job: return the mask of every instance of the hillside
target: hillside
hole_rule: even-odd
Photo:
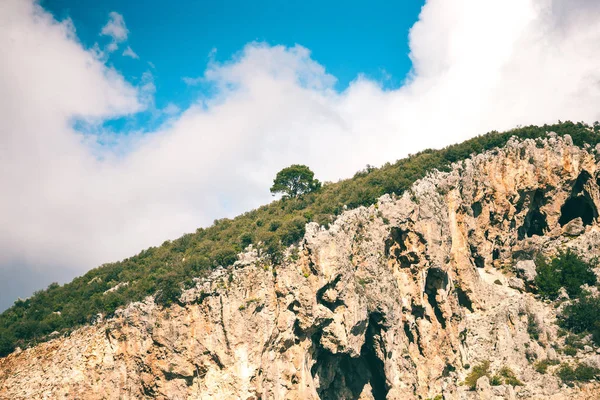
[[[0,357],[5,356],[18,347],[24,348],[70,332],[75,328],[92,323],[102,314],[103,318],[112,316],[118,308],[131,302],[140,301],[150,295],[156,295],[156,302],[164,307],[179,302],[180,290],[194,287],[194,278],[205,277],[219,266],[230,267],[237,259],[237,255],[251,243],[265,263],[275,266],[285,263],[284,252],[288,246],[298,242],[305,233],[305,224],[311,222],[328,227],[343,210],[372,205],[385,193],[400,196],[408,190],[412,184],[434,170],[449,171],[450,164],[494,148],[504,146],[512,135],[522,139],[544,138],[549,130],[561,135],[569,134],[576,146],[595,145],[600,141],[600,126],[566,122],[548,126],[531,126],[502,133],[492,132],[441,150],[427,150],[379,168],[367,168],[350,179],[324,185],[318,192],[305,195],[300,198],[274,202],[233,219],[216,220],[213,226],[145,250],[137,255],[122,261],[103,265],[64,285],[51,284],[47,289],[37,292],[29,299],[16,301],[14,305],[0,315]]]
[[[116,311],[113,316],[0,359],[0,399],[62,398],[337,399],[595,399],[600,390],[600,302],[596,259],[600,256],[600,146],[575,146],[572,137],[549,134],[540,139],[511,139],[503,145],[425,175],[401,195],[384,195],[369,206],[344,211],[327,226],[309,222],[300,241],[286,248],[275,263],[272,254],[248,248],[230,268],[216,267],[204,277],[196,279],[167,308],[150,297]]]

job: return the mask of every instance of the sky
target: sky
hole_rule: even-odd
[[[593,122],[600,119],[600,3],[594,0],[441,0],[385,2],[301,2],[266,1],[180,2],[176,5],[155,0],[142,2],[51,0],[4,0],[0,2],[0,238],[0,310],[55,281],[63,283],[103,263],[119,260],[210,223],[216,218],[231,217],[273,200],[268,190],[277,171],[293,163],[308,164],[322,182],[347,178],[367,164],[380,165],[426,148],[439,148],[488,131],[567,120]]]

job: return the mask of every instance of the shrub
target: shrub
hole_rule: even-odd
[[[563,353],[568,356],[575,356],[577,353],[577,349],[571,346],[565,346],[563,349]]]
[[[596,282],[596,276],[590,264],[580,259],[578,255],[570,250],[563,252],[549,262],[540,257],[536,260],[536,268],[537,274],[535,281],[538,291],[543,297],[554,300],[558,297],[558,293],[561,287],[564,287],[571,298],[577,297],[581,292],[581,286],[584,284],[594,285]]]
[[[471,390],[475,390],[478,379],[484,376],[490,376],[489,374],[490,360],[484,360],[479,364],[473,367],[472,371],[469,373],[465,379],[465,383]]]
[[[237,261],[237,252],[230,248],[228,249],[224,249],[219,251],[215,254],[214,258],[216,265],[223,266],[225,267],[231,265],[236,261]]]
[[[576,382],[589,381],[594,379],[600,372],[600,370],[596,368],[580,363],[577,364],[575,368],[572,367],[568,364],[564,363],[557,369],[556,374],[564,383],[569,384]]]
[[[581,349],[585,348],[583,343],[578,336],[573,334],[569,334],[569,335],[565,337],[565,345],[571,346],[577,349]]]
[[[534,315],[530,313],[528,313],[528,320],[527,331],[529,335],[532,339],[536,341],[540,339],[539,338],[541,330],[538,322]]]
[[[240,246],[244,249],[248,246],[253,243],[253,237],[251,233],[246,232],[239,236],[239,238]]]
[[[545,359],[537,362],[534,367],[537,372],[542,374],[546,374],[548,366],[554,365],[558,365],[560,363],[556,360]]]
[[[500,381],[499,385],[500,384],[504,383],[508,385],[515,386],[523,386],[523,383],[518,379],[513,371],[507,366],[503,366],[497,373],[494,377],[495,378]]]
[[[10,336],[9,332],[8,332],[4,330],[0,330],[0,357],[3,357],[9,354],[14,350],[15,346],[14,347],[15,338]]]
[[[273,265],[280,265],[283,260],[283,248],[279,240],[275,237],[270,237],[265,243],[265,251]]]
[[[600,297],[595,297],[588,293],[584,293],[579,300],[565,307],[559,318],[559,325],[570,330],[575,333],[592,333],[593,339],[597,345],[600,345]]]
[[[490,384],[493,386],[498,386],[502,384],[502,377],[498,375],[495,375],[490,378]]]
[[[178,277],[175,273],[169,273],[163,277],[158,280],[157,286],[158,290],[157,294],[155,298],[155,302],[160,305],[167,307],[174,303],[178,303],[182,292]]]
[[[281,238],[282,243],[284,246],[288,246],[300,240],[304,236],[305,230],[305,220],[302,218],[296,218],[286,223],[282,229]]]

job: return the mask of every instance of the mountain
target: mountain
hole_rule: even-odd
[[[426,151],[382,168],[362,170],[352,179],[329,185],[302,198],[275,202],[232,220],[217,221],[215,225],[117,263],[105,265],[64,286],[55,285],[15,305],[0,316],[0,332],[6,355],[0,362],[0,398],[72,398],[415,399],[419,398],[456,399],[495,398],[584,399],[597,397],[600,362],[600,305],[597,297],[595,257],[599,256],[600,156],[598,126],[564,123],[552,126],[528,127],[504,133],[494,132],[439,151]]]

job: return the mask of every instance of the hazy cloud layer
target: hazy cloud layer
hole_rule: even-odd
[[[92,128],[103,119],[132,114],[144,109],[155,112],[153,75],[148,71],[135,87],[79,43],[69,21],[58,22],[37,6],[23,0],[5,0],[0,3],[0,48],[11,57],[0,57],[0,186],[0,271],[15,278],[0,280],[0,293],[21,281],[26,273],[41,286],[49,284],[49,276],[64,277],[67,270],[81,272],[107,261],[120,259],[211,222],[215,218],[234,215],[269,201],[269,187],[277,170],[292,163],[310,164],[321,181],[347,177],[366,164],[381,164],[428,147],[439,147],[494,129],[502,130],[520,124],[599,119],[600,81],[600,8],[594,1],[522,0],[429,0],[410,34],[411,58],[415,67],[405,85],[397,90],[382,90],[378,83],[359,77],[341,94],[332,89],[336,80],[303,48],[250,44],[225,65],[212,62],[190,82],[214,85],[215,96],[199,100],[185,111],[171,105],[161,111],[171,118],[156,132],[131,132],[122,136],[81,134],[73,129],[74,120]],[[103,31],[117,42],[128,36],[124,22],[113,14]],[[13,302],[0,297],[0,309]]]

